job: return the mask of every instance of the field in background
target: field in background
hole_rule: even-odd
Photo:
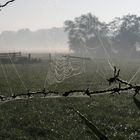
[[[103,133],[107,135],[110,140],[136,140],[140,139],[140,111],[136,106],[132,98],[133,92],[129,92],[124,94],[119,95],[115,94],[115,95],[94,96],[91,98],[81,98],[83,97],[75,98],[49,98],[41,99],[37,98],[25,100],[19,100],[2,104],[2,102],[0,106],[0,139],[5,139],[20,140],[31,139],[44,140],[49,139],[53,140],[57,139],[64,140],[84,140],[97,139],[74,112],[69,109],[69,107],[73,107],[78,110],[82,113],[98,127]],[[0,70],[0,95],[10,95],[13,93],[15,94],[26,93],[26,89],[37,90],[43,89],[44,83],[49,66],[48,60],[41,63],[35,64],[17,64],[15,65],[18,72],[22,81],[21,82],[15,70],[11,64],[4,64]],[[81,68],[84,67],[85,71],[81,74],[77,76],[70,78],[64,80],[63,82],[50,85],[46,82],[46,88],[52,90],[61,91],[60,94],[63,94],[64,91],[75,89],[85,89],[88,87],[92,90],[99,90],[109,88],[108,81],[107,83],[106,79],[112,77],[113,72],[110,68],[106,60],[100,59],[95,59],[91,61],[87,61]],[[131,78],[140,67],[140,62],[137,60],[133,60],[129,61],[125,60],[113,60],[116,66],[121,69],[120,74],[121,78],[125,80],[129,81]],[[140,75],[139,73],[132,82],[135,83],[139,83],[140,79]],[[8,82],[5,80],[5,76],[2,70],[4,70],[7,76]],[[140,101],[140,97],[137,96],[138,101]],[[23,82],[26,86],[24,88]],[[13,91],[11,93],[10,87]],[[10,88],[8,85],[9,82]]]

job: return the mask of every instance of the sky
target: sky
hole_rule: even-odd
[[[80,16],[82,14],[86,14],[90,12],[99,18],[99,20],[103,21],[108,22],[112,20],[116,17],[119,17],[130,13],[131,14],[135,14],[139,16],[140,16],[140,0],[87,0],[16,0],[15,2],[11,3],[0,11],[0,32],[7,30],[18,30],[22,28],[29,28],[29,29],[34,31],[35,30],[47,28],[58,27],[62,27],[65,20],[72,20],[76,17]],[[2,4],[7,1],[5,0],[0,0],[0,3]]]

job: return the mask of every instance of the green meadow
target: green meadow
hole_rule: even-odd
[[[135,99],[133,97],[134,91],[126,91],[119,95],[117,94],[110,95],[112,94],[98,96],[86,97],[79,96],[80,97],[75,97],[43,98],[37,97],[29,99],[17,100],[6,102],[0,102],[0,139],[3,140],[62,140],[99,140],[96,136],[75,112],[69,108],[73,108],[80,112],[98,128],[100,132],[107,136],[109,140],[140,140],[140,98],[138,94]],[[28,88],[33,91],[37,91],[43,89],[46,77],[50,64],[46,61],[36,64],[2,64],[0,70],[0,94],[6,96],[10,96],[13,94],[17,94],[26,93]],[[83,63],[79,63],[81,69],[80,70],[81,74],[69,78],[69,77],[60,82],[56,82],[52,84],[46,83],[45,87],[49,90],[59,91],[59,94],[62,95],[66,91],[77,89],[84,89],[88,88],[93,91],[96,90],[101,90],[109,88],[117,87],[119,85],[117,83],[110,86],[106,79],[113,76],[113,72],[109,66],[106,60],[102,59],[95,59],[90,61],[86,61],[83,66]],[[140,63],[138,60],[113,60],[116,67],[120,69],[120,77],[125,80],[129,81],[133,76],[138,69],[139,69]],[[134,85],[135,83],[139,84],[140,78],[140,74],[138,73],[135,78],[131,81]],[[73,94],[78,96],[76,92]]]

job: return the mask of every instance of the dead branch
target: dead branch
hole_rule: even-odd
[[[0,8],[6,7],[8,4],[14,2],[16,0],[10,0],[8,1],[4,4],[0,4]]]

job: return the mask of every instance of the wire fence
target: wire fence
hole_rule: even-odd
[[[17,100],[22,99],[29,99],[34,97],[39,98],[54,98],[71,97],[87,97],[98,96],[110,94],[116,94],[114,93],[122,94],[120,93],[125,92],[129,90],[130,90],[134,91],[134,95],[132,96],[136,96],[140,91],[140,85],[134,84],[136,85],[131,84],[128,82],[120,78],[119,76],[120,68],[118,71],[116,67],[114,67],[114,76],[106,80],[109,82],[109,86],[110,85],[114,83],[118,83],[118,87],[108,89],[92,91],[88,88],[83,90],[71,90],[63,92],[57,91],[50,91],[44,88],[43,90],[39,91],[33,91],[27,90],[27,93],[15,94],[10,95],[12,96],[8,96],[0,95],[0,100],[1,102],[5,102]],[[79,95],[77,95],[77,93],[82,93]],[[123,87],[121,86],[122,84],[123,86]]]

